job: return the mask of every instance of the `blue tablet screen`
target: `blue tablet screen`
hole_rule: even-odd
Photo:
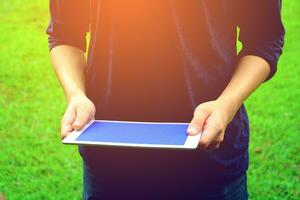
[[[124,143],[147,144],[170,145],[184,145],[185,142],[188,136],[186,132],[188,124],[177,124],[155,123],[134,123],[120,122],[98,121],[94,121],[80,136],[76,138],[76,141],[108,142]]]

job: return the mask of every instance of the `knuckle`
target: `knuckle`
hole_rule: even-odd
[[[88,107],[80,106],[82,107],[78,107],[77,112],[77,116],[79,117],[83,117],[88,114],[89,110],[88,111]]]
[[[79,125],[83,125],[81,124],[85,123],[86,117],[80,116],[78,116],[76,120],[76,124]]]
[[[206,108],[201,104],[202,105],[197,106],[195,110],[194,111],[194,115],[202,114],[206,114],[208,112]]]
[[[216,138],[215,142],[218,143],[219,143],[223,142],[224,138],[222,137],[218,138]]]
[[[91,113],[92,112],[95,110],[95,107],[92,103],[91,105],[89,105],[88,109]]]
[[[214,128],[218,131],[222,131],[224,128],[223,124],[219,122],[218,122],[214,124]]]
[[[91,114],[89,113],[94,113],[95,111],[95,110],[94,106],[89,106],[87,109],[88,113]]]
[[[79,109],[81,109],[82,113],[86,113],[86,115],[88,115],[94,111],[95,109],[93,105],[87,104],[82,105]]]
[[[75,107],[79,104],[78,103],[76,100],[72,99],[71,100],[68,105],[68,108],[66,109],[72,109],[77,108]]]
[[[76,121],[78,122],[78,121],[82,124],[86,123],[90,115],[88,114],[90,113],[85,113],[81,114],[80,116],[78,116]]]
[[[202,140],[201,142],[200,140],[200,146],[205,149],[206,148],[207,148],[209,144],[208,143],[206,140]]]

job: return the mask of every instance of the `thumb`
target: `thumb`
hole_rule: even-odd
[[[90,113],[88,109],[82,107],[78,107],[76,111],[76,116],[75,120],[73,124],[73,128],[76,130],[79,130],[83,128],[88,122],[91,119],[90,114]]]
[[[193,119],[191,121],[187,130],[187,133],[190,135],[196,135],[202,132],[205,122],[209,115],[209,112],[206,111],[200,108],[201,109],[196,109]]]
[[[61,124],[61,134],[62,138],[64,138],[70,133],[74,130],[73,129],[72,125],[74,121],[76,116],[75,109],[73,106],[69,105],[62,119]]]

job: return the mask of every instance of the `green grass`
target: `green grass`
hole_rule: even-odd
[[[0,191],[9,199],[31,199],[81,199],[81,161],[76,148],[63,146],[59,139],[59,128],[60,116],[64,113],[65,103],[62,91],[49,62],[47,43],[47,39],[44,32],[48,22],[48,2],[39,0],[26,1],[16,0],[1,0],[0,5]],[[283,12],[283,17],[287,30],[285,52],[280,62],[277,74],[272,80],[266,83],[254,94],[250,97],[246,104],[248,109],[251,123],[250,168],[248,175],[248,184],[251,199],[300,199],[300,147],[299,143],[300,129],[300,102],[300,62],[299,58],[300,44],[300,1],[284,1]]]

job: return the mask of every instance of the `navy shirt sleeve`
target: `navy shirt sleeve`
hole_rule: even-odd
[[[270,73],[266,80],[266,81],[270,79],[275,73],[277,69],[277,65],[279,57],[282,53],[282,49],[284,42],[284,38],[285,30],[281,18],[281,8],[282,0],[244,0],[240,2],[238,10],[239,16],[237,16],[238,21],[238,25],[240,29],[239,39],[242,43],[243,47],[239,55],[240,58],[246,55],[253,55],[258,56],[262,58],[269,63],[270,69]]]
[[[50,20],[49,25],[46,31],[49,36],[48,41],[50,50],[56,46],[61,45],[68,45],[73,46],[80,49],[85,52],[86,50],[86,35],[89,30],[89,1],[85,0],[50,0],[50,13],[51,17]]]

